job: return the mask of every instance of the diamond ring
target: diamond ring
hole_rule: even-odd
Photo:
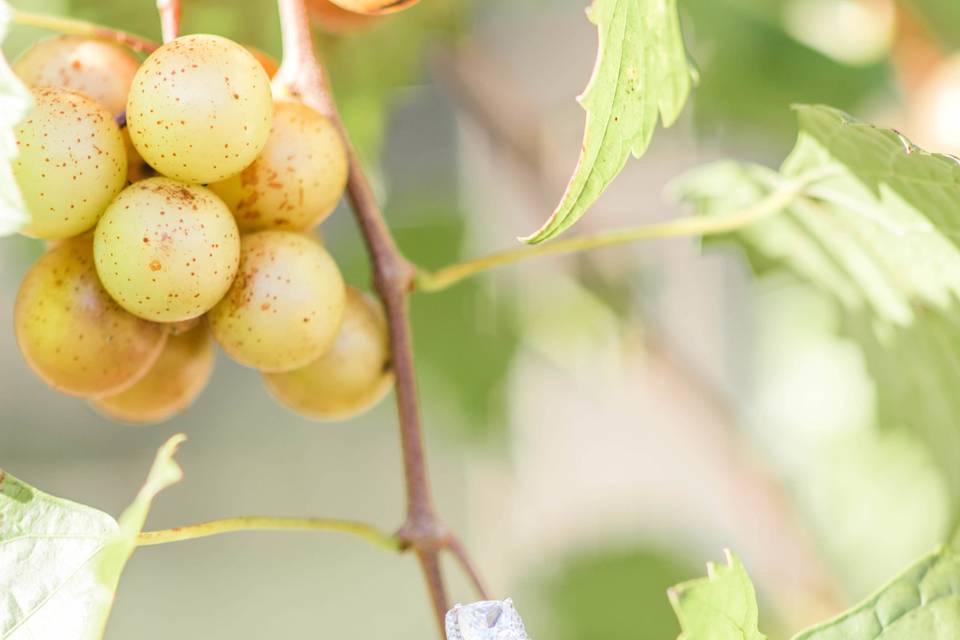
[[[501,601],[482,601],[467,605],[458,604],[446,614],[446,628],[447,640],[530,640],[526,633],[523,623],[511,599]]]

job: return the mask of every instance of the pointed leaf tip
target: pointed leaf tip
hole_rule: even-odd
[[[595,0],[587,12],[589,20],[597,25],[599,36],[598,56],[588,86],[578,100],[587,113],[581,155],[561,201],[547,221],[534,233],[522,238],[523,243],[537,244],[556,237],[580,219],[622,170],[631,154],[638,158],[646,152],[659,119],[666,126],[672,125],[680,114],[694,83],[682,37],[676,0]]]

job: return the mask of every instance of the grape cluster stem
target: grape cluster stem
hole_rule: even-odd
[[[161,46],[157,42],[129,32],[114,29],[86,21],[9,8],[10,21],[15,24],[53,31],[64,34],[86,36],[111,41],[141,53],[151,53]]]
[[[181,10],[180,0],[157,0],[156,4],[160,18],[162,38],[164,43],[170,42],[178,37],[180,32]]]

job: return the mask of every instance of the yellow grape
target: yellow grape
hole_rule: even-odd
[[[199,316],[186,320],[167,324],[171,336],[180,336],[193,330],[203,322],[205,316]]]
[[[119,194],[106,210],[97,227],[94,238],[94,251],[97,269],[105,288],[128,311],[146,319],[161,322],[178,322],[200,316],[216,304],[228,289],[237,271],[240,248],[239,232],[230,211],[217,196],[204,187],[189,185],[167,178],[153,177],[134,183]]]
[[[262,231],[243,236],[240,269],[230,290],[220,303],[210,311],[209,322],[214,336],[228,354],[241,364],[264,371],[277,372],[299,368],[320,357],[332,346],[342,319],[345,300],[345,286],[336,263],[319,243],[301,234],[283,231]]]
[[[320,222],[333,211],[341,197],[347,181],[348,164],[345,146],[336,128],[330,120],[302,103],[285,101],[276,103],[271,131],[265,147],[256,160],[239,174],[209,186],[232,208],[241,231],[272,229],[303,230]]]
[[[187,332],[176,336],[171,336],[157,361],[145,375],[131,387],[119,394],[92,400],[92,406],[108,417],[118,421],[136,424],[148,424],[166,421],[190,406],[204,389],[213,371],[215,353],[207,327],[201,324]]]
[[[18,294],[14,311],[14,322],[17,341],[25,359],[38,376],[51,386],[67,394],[84,397],[93,397],[120,392],[134,383],[153,365],[163,348],[167,335],[166,327],[137,318],[120,307],[102,287],[95,270],[91,237],[87,234],[64,241],[41,257],[27,273]]]
[[[153,168],[144,161],[133,145],[127,128],[122,128],[122,132],[127,158],[127,182],[132,183],[150,177],[157,175]]]
[[[307,0],[307,6],[308,12],[316,25],[325,32],[335,35],[345,35],[370,26],[378,20],[377,16],[366,15],[345,9],[333,3],[329,0]]]
[[[24,52],[13,64],[13,71],[29,86],[59,88],[84,95],[99,103],[115,116],[125,109],[129,90],[140,61],[120,45],[99,39],[72,35],[61,35],[39,41]]]
[[[247,45],[246,49],[254,56],[264,69],[269,78],[273,78],[279,69],[279,62],[271,55],[255,47]]]
[[[219,36],[198,34],[180,37],[164,45],[148,57],[135,75],[127,106],[127,124],[134,145],[143,158],[161,174],[191,183],[208,183],[222,180],[241,171],[260,153],[269,134],[273,106],[269,79],[265,70],[253,55],[242,46]]]
[[[391,13],[402,10],[415,4],[420,0],[331,0],[332,3],[342,8],[357,13],[371,15]]]
[[[379,303],[352,287],[348,287],[346,307],[341,327],[333,346],[325,355],[304,367],[290,372],[262,374],[270,393],[282,404],[300,415],[315,420],[343,420],[367,411],[387,393],[393,384],[393,375],[390,366],[390,345],[384,313]]]
[[[30,224],[23,231],[24,235],[44,239],[60,239],[77,235],[92,228],[111,199],[122,189],[126,179],[127,165],[123,139],[119,128],[110,113],[90,98],[55,88],[39,88],[34,90],[35,106],[23,121],[14,130],[19,155],[12,162],[13,173],[32,217]]]

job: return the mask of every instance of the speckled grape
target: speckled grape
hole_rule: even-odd
[[[138,316],[158,322],[178,322],[202,315],[220,300],[230,286],[237,271],[240,247],[239,233],[230,211],[218,197],[206,188],[182,183],[168,178],[154,177],[131,184],[108,207],[97,227],[94,238],[94,249],[97,270],[105,287],[121,306]]]
[[[198,34],[180,37],[164,45],[148,57],[135,75],[127,106],[127,123],[133,143],[144,159],[160,173],[187,182],[203,184],[222,180],[239,172],[253,161],[263,148],[269,134],[273,108],[269,79],[263,67],[252,54],[240,45],[219,36]]]
[[[301,234],[283,231],[263,231],[244,236],[242,243],[241,264],[236,280],[227,295],[209,314],[209,322],[214,336],[229,356],[244,365],[269,372],[289,371],[304,366],[323,355],[331,348],[340,326],[345,305],[345,285],[333,259],[319,243]]]
[[[170,419],[190,406],[202,392],[210,378],[214,367],[214,349],[207,327],[201,324],[185,333],[170,337],[159,358],[146,374],[131,387],[119,394],[90,401],[95,409],[114,420],[134,424],[147,424],[163,422]]]
[[[125,186],[127,165],[123,139],[118,126],[109,112],[89,98],[59,89],[39,88],[34,90],[35,105],[25,119],[14,130],[19,155],[12,162],[13,173],[33,220],[22,230],[25,235],[43,239],[57,239],[75,236],[92,228],[110,201]]]
[[[32,369],[49,385],[67,394],[84,397],[93,397],[120,392],[134,383],[154,364],[163,348],[167,335],[166,327],[137,318],[117,305],[101,285],[95,270],[91,237],[87,234],[63,242],[41,257],[28,272],[21,285],[14,310],[15,333],[21,352]]]
[[[317,224],[333,211],[341,197],[347,181],[348,167],[346,151],[342,139],[331,121],[310,108],[298,102],[277,102],[275,107],[271,132],[265,147],[256,160],[239,174],[209,186],[227,203],[235,215],[242,231],[274,229],[302,230]]]
[[[136,57],[119,45],[98,39],[72,35],[61,35],[39,41],[24,52],[13,64],[13,71],[29,86],[60,88],[84,95],[98,102],[115,116],[126,108],[128,93],[139,63]]]
[[[271,394],[283,405],[304,417],[322,421],[347,419],[365,412],[377,403],[391,389],[393,378],[390,362],[390,347],[386,320],[381,306],[374,299],[349,286],[343,321],[333,346],[325,355],[304,367],[290,372],[263,374],[264,381]]]

